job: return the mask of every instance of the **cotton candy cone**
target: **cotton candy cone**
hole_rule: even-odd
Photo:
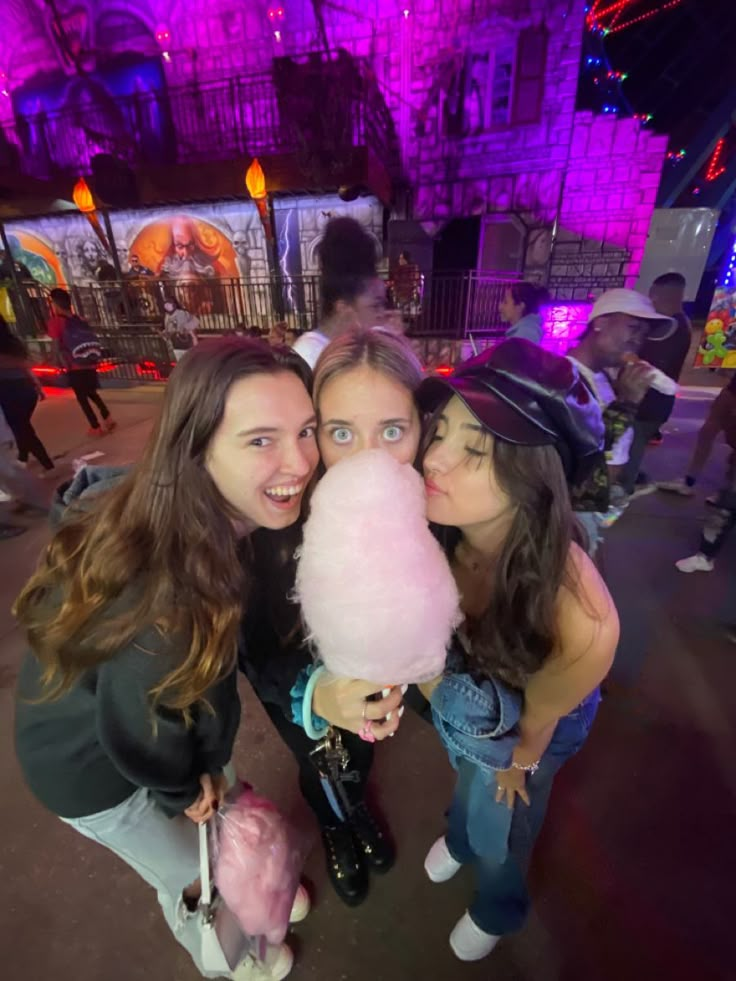
[[[343,460],[328,470],[313,495],[297,570],[296,591],[311,640],[328,670],[339,676],[396,684],[422,681],[436,676],[444,667],[447,647],[459,618],[459,599],[454,579],[443,551],[428,528],[423,480],[411,466],[401,464],[383,450],[369,450]]]

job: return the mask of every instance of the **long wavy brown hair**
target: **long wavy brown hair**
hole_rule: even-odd
[[[89,511],[77,513],[60,527],[42,557],[40,565],[16,601],[14,610],[41,664],[45,699],[63,696],[84,672],[108,660],[144,630],[155,625],[183,651],[178,663],[151,693],[152,704],[183,712],[188,719],[192,707],[235,666],[237,630],[249,581],[236,527],[239,515],[222,496],[204,465],[208,447],[222,419],[229,390],[235,381],[255,375],[294,371],[310,390],[312,374],[301,358],[287,351],[275,351],[262,342],[244,338],[223,338],[201,342],[182,359],[168,383],[161,414],[139,462],[115,489],[105,494]]]
[[[558,593],[563,585],[578,593],[578,585],[571,575],[569,558],[571,542],[580,542],[581,536],[573,516],[568,488],[560,456],[552,446],[519,446],[495,438],[491,462],[497,483],[515,505],[515,514],[496,560],[488,585],[488,604],[483,614],[466,622],[472,649],[469,659],[470,670],[480,677],[494,677],[518,689],[524,689],[530,675],[537,671],[552,654],[558,641],[557,616]],[[458,528],[432,526],[451,561],[462,536]],[[426,443],[427,448],[436,427],[433,421]]]

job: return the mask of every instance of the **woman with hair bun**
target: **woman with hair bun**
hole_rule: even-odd
[[[370,328],[381,325],[386,308],[384,284],[378,276],[376,265],[377,259],[375,242],[357,221],[349,217],[340,217],[328,221],[323,238],[318,247],[320,271],[320,322],[318,328],[302,335],[292,347],[313,368],[322,352],[331,340],[352,328]]]

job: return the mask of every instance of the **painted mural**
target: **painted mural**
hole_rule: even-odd
[[[251,201],[230,201],[196,205],[112,212],[110,218],[120,267],[126,279],[137,284],[131,292],[136,308],[134,315],[148,319],[156,315],[166,294],[175,296],[182,305],[197,315],[230,316],[246,322],[265,323],[273,316],[266,236],[256,208]],[[110,257],[85,217],[77,210],[6,226],[13,255],[42,287],[67,286],[76,289],[87,316],[113,322],[114,298],[102,310],[95,308],[100,290],[90,289],[101,282],[105,293],[115,276]],[[275,202],[277,246],[286,314],[305,309],[305,279],[318,272],[317,247],[329,218],[350,214],[371,234],[381,257],[383,209],[373,197],[346,203],[336,196],[288,198]]]
[[[9,232],[8,237],[11,251],[16,259],[30,274],[33,279],[42,285],[50,286],[61,285],[66,285],[67,281],[61,266],[58,256],[48,242],[31,232],[25,231]]]

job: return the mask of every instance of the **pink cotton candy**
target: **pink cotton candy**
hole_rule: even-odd
[[[285,819],[271,802],[259,797],[251,789],[247,789],[218,815],[217,850],[214,879],[223,899],[246,934],[252,937],[264,937],[268,943],[277,944],[282,942],[287,932],[291,910],[299,883],[303,855],[293,839],[293,833]]]
[[[429,680],[443,670],[448,643],[458,620],[459,597],[445,554],[429,530],[425,514],[426,504],[422,477],[409,465],[401,465],[383,450],[367,450],[333,465],[320,481],[313,496],[297,570],[296,592],[311,639],[326,667],[336,675],[367,680],[384,686]]]

